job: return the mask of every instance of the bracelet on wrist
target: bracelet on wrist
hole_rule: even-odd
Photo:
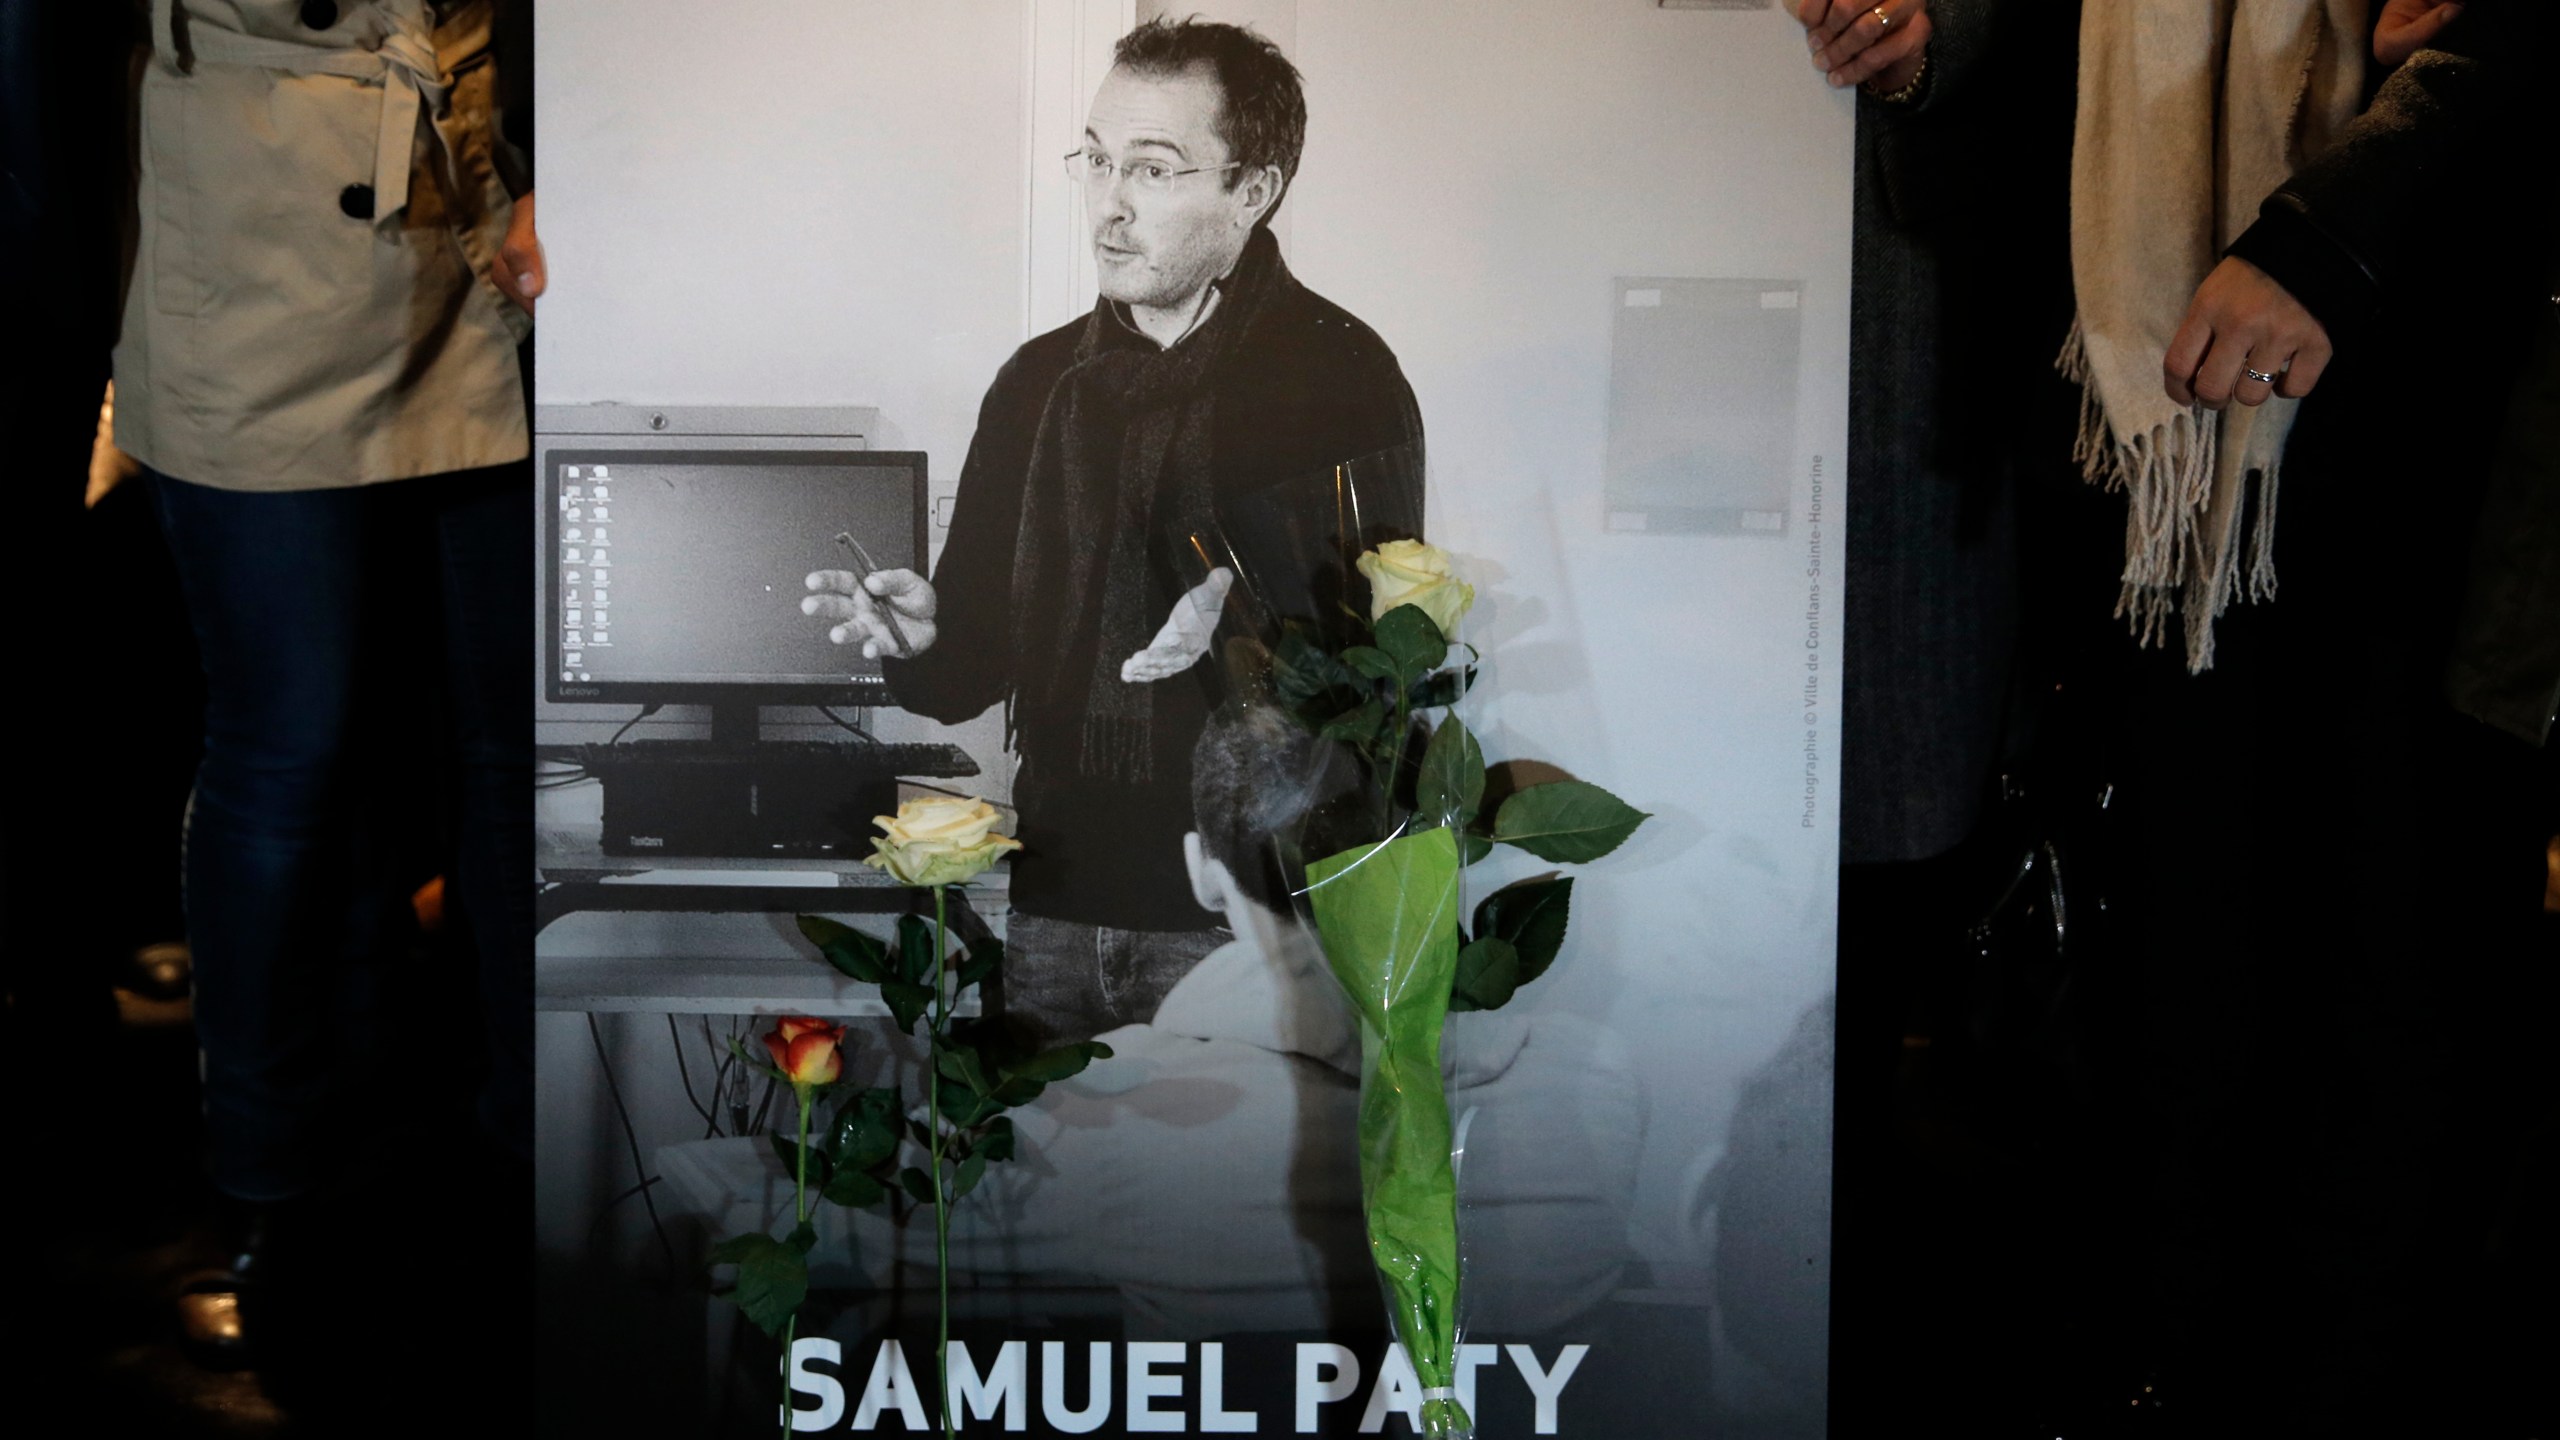
[[[1872,81],[1862,86],[1871,97],[1884,104],[1895,105],[1909,104],[1918,98],[1928,74],[1928,56],[1925,50],[1921,53],[1920,64],[1908,82],[1891,91],[1876,90]]]

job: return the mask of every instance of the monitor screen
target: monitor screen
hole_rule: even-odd
[[[854,543],[877,569],[924,569],[925,455],[914,452],[818,450],[560,450],[548,451],[548,687],[551,700],[649,703],[892,704],[878,662],[828,638],[829,622],[801,613],[811,571],[858,569]]]

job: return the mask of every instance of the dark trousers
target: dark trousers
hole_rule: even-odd
[[[368,1055],[369,983],[400,902],[390,856],[401,835],[432,829],[431,816],[379,813],[378,799],[398,787],[400,739],[441,682],[449,701],[459,797],[452,890],[478,958],[492,1073],[478,1106],[481,1125],[508,1150],[529,1158],[531,1099],[531,699],[523,627],[533,607],[528,467],[518,464],[381,485],[288,493],[228,492],[161,477],[160,509],[204,662],[207,686],[205,747],[187,827],[185,882],[212,1175],[222,1190],[249,1201],[290,1198],[315,1184],[332,1102],[356,1087],[332,1083],[347,1074],[378,1104],[398,1064]],[[432,607],[387,592],[412,575],[435,588]],[[423,544],[433,558],[412,572],[401,559]]]
[[[1119,1026],[1150,1021],[1172,988],[1213,950],[1234,938],[1230,930],[1152,931],[1117,929],[1014,912],[1008,917],[1002,1014],[1024,1037],[1049,1046],[1088,1039]]]

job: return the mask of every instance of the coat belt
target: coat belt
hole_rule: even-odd
[[[433,40],[423,29],[397,29],[381,38],[379,48],[329,49],[252,36],[202,25],[191,28],[188,45],[199,63],[252,67],[298,74],[322,74],[380,83],[383,89],[372,186],[375,195],[374,226],[393,227],[408,202],[414,139],[419,118],[431,102],[441,112],[449,86],[439,70]],[[441,151],[445,144],[442,132],[429,125]]]

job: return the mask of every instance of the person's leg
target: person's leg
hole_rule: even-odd
[[[485,1022],[490,1039],[490,1081],[480,1103],[480,1122],[493,1140],[529,1164],[532,1144],[532,680],[524,629],[534,609],[530,464],[522,462],[428,480],[438,533],[446,657],[459,753],[460,815],[453,891],[479,961]]]
[[[1170,990],[1212,951],[1234,938],[1228,930],[1148,931],[1101,928],[1096,937],[1102,1021],[1096,1033],[1123,1025],[1150,1022]]]
[[[1000,1005],[1001,1017],[1027,1042],[1045,1045],[1088,1039],[1109,1027],[1101,981],[1100,932],[1095,926],[1014,912],[1008,916]]]
[[[338,828],[345,811],[341,761],[350,738],[353,663],[361,639],[367,497],[357,490],[262,493],[226,492],[160,476],[157,495],[207,679],[205,749],[187,822],[184,858],[186,915],[195,964],[195,1017],[202,1054],[210,1169],[217,1187],[237,1199],[258,1202],[292,1199],[316,1182],[333,1006],[332,952],[343,915]]]

